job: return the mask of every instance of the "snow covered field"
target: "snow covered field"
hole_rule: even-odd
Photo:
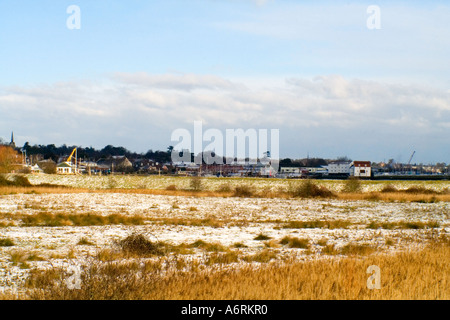
[[[81,175],[77,176],[45,175],[47,174],[31,175],[26,176],[32,184],[51,183],[49,184],[63,185],[72,187],[94,189],[117,188],[136,189],[134,188],[160,189],[164,189],[172,185],[177,187],[177,189],[190,189],[190,177],[155,176],[140,176],[126,175],[104,176],[91,176]],[[256,191],[268,190],[275,191],[288,188],[290,183],[295,183],[295,180],[288,179],[242,178],[220,178],[213,177],[202,179],[202,189],[210,191],[215,191],[222,186],[226,185],[233,189],[235,187],[244,183],[255,188]],[[361,181],[363,192],[379,191],[385,186],[389,184],[394,184],[399,190],[414,186],[424,187],[434,191],[450,190],[450,185],[448,181]],[[324,186],[331,191],[335,192],[339,192],[344,188],[345,181],[339,180],[318,180],[317,183]]]
[[[75,263],[106,248],[112,248],[114,241],[120,240],[134,233],[143,234],[153,241],[164,241],[174,245],[191,243],[200,240],[210,243],[218,243],[243,255],[256,253],[267,248],[276,253],[275,261],[288,258],[309,259],[323,257],[325,245],[333,245],[337,250],[349,244],[367,245],[381,252],[424,246],[429,241],[450,233],[450,202],[425,203],[407,202],[351,201],[331,199],[277,199],[222,197],[193,197],[114,193],[65,193],[59,194],[13,194],[0,196],[0,239],[10,239],[14,245],[0,247],[0,291],[12,288],[23,280],[31,269]],[[76,226],[68,224],[63,226],[24,226],[18,216],[35,216],[41,213],[86,215],[91,214],[131,216],[143,217],[143,223],[132,225],[112,225]],[[385,228],[381,227],[371,228],[370,223],[398,223],[407,221],[432,225],[423,228],[403,227]],[[308,248],[293,248],[280,244],[280,240],[287,236],[308,240]],[[320,227],[298,227],[292,222],[322,221],[330,224]],[[190,254],[198,257],[206,255],[199,249]],[[89,178],[79,177],[83,183],[91,183]],[[267,237],[265,241],[255,239],[259,234]],[[87,240],[90,244],[82,244],[81,239]],[[334,226],[332,222],[345,222]]]

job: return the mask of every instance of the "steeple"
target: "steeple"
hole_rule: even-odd
[[[11,138],[10,147],[15,148],[16,148],[16,146],[14,140],[14,134],[12,131],[11,136]]]

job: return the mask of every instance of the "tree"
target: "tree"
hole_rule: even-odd
[[[49,174],[56,174],[57,172],[57,168],[56,163],[50,160],[51,161],[42,161],[38,163],[38,164],[44,172],[44,173]]]
[[[0,145],[0,173],[9,173],[13,171],[14,170],[20,169],[21,165],[21,160],[19,154],[12,148],[8,146],[6,146]]]

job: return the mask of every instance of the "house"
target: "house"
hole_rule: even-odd
[[[333,161],[329,163],[328,162],[327,170],[329,175],[333,176],[334,175],[350,175],[350,168],[353,162],[349,161]]]
[[[98,167],[105,167],[107,166],[111,172],[125,172],[132,171],[133,169],[133,165],[128,159],[126,156],[113,156],[106,159],[102,159],[97,162]]]
[[[293,175],[301,173],[300,172],[300,168],[298,167],[281,167],[280,169],[280,173],[283,174],[293,174]]]
[[[280,176],[283,177],[291,178],[296,177],[300,177],[301,175],[301,171],[299,167],[280,167]]]
[[[369,161],[353,161],[351,165],[350,170],[351,175],[355,177],[366,178],[370,178],[371,176],[371,162]]]
[[[44,173],[44,170],[40,168],[38,164],[36,164],[34,165],[29,167],[31,173],[34,174],[39,174]]]
[[[89,175],[90,175],[97,172],[97,163],[93,161],[80,161],[79,166],[79,172],[86,173]]]
[[[62,162],[57,165],[57,174],[73,174],[75,173],[73,168],[71,164],[67,162]]]

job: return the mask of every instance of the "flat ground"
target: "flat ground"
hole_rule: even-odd
[[[42,183],[67,186],[71,188],[45,187],[11,187],[0,189],[0,288],[6,298],[36,298],[29,293],[41,285],[26,283],[42,270],[63,270],[75,265],[80,266],[92,265],[92,261],[139,261],[143,263],[177,261],[171,268],[178,272],[204,270],[244,269],[249,266],[292,265],[301,262],[337,260],[350,257],[365,258],[377,255],[393,255],[403,252],[419,252],[437,244],[445,246],[444,261],[449,266],[448,250],[450,223],[449,182],[406,181],[402,182],[362,182],[354,192],[343,192],[346,186],[344,181],[316,181],[317,185],[333,192],[333,196],[312,197],[288,196],[295,182],[278,179],[235,179],[209,178],[194,182],[189,178],[165,177],[133,177],[129,176],[97,177],[42,175],[28,175],[29,181],[36,186]],[[126,240],[139,235],[147,246],[155,245],[159,250],[143,252],[124,245]],[[436,294],[426,293],[421,297],[438,298],[449,298],[448,286]],[[238,186],[247,186],[250,191],[244,194],[236,192]],[[443,276],[447,284],[448,268],[433,277]],[[203,298],[197,292],[187,298]],[[364,278],[368,277],[365,270],[360,270]],[[156,295],[144,298],[167,298]],[[387,186],[396,189],[382,191]],[[416,192],[405,191],[416,187]],[[37,298],[48,298],[43,294]]]

